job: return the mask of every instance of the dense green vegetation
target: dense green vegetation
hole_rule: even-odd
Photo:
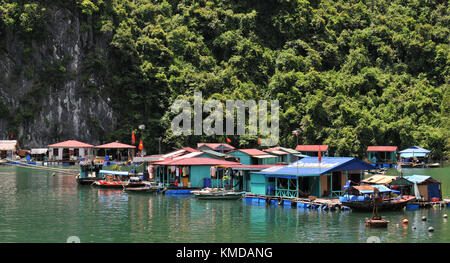
[[[404,0],[355,1],[257,0],[198,0],[194,1],[172,0],[155,1],[137,0],[81,0],[71,3],[53,3],[49,1],[1,1],[0,8],[0,36],[9,29],[24,35],[24,39],[32,39],[42,30],[41,25],[49,5],[63,5],[77,11],[87,21],[91,21],[96,34],[110,39],[108,50],[98,51],[93,49],[84,69],[105,79],[105,93],[110,96],[113,108],[119,113],[117,130],[110,132],[108,138],[130,142],[131,130],[144,123],[148,129],[137,131],[137,137],[144,136],[144,144],[149,152],[158,152],[158,137],[163,137],[163,151],[175,146],[194,145],[197,141],[222,141],[222,136],[173,136],[170,130],[170,106],[176,98],[192,99],[194,91],[202,91],[204,99],[279,100],[280,104],[280,145],[294,148],[297,138],[290,133],[300,126],[303,131],[298,139],[301,144],[329,144],[331,153],[342,156],[349,155],[364,156],[367,145],[397,145],[401,149],[414,145],[432,149],[432,157],[439,158],[450,153],[450,49],[449,45],[450,15],[448,1]],[[229,136],[235,146],[256,147],[258,136]]]

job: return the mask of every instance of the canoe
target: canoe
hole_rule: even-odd
[[[237,200],[243,197],[244,192],[224,191],[211,192],[209,191],[193,191],[192,193],[194,194],[197,199],[204,200]]]

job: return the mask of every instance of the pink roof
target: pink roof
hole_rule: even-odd
[[[328,149],[328,145],[296,145],[298,146],[294,149],[297,151],[315,152],[318,152],[319,150],[319,146],[321,152],[329,150]]]
[[[398,147],[396,146],[369,146],[367,149],[367,151],[372,151],[389,152],[393,152],[397,151]]]
[[[136,148],[136,146],[124,144],[119,142],[112,142],[110,143],[109,143],[102,145],[95,146],[95,148],[112,149],[125,149]]]
[[[226,143],[197,143],[197,148],[199,148],[204,145],[214,150],[217,150],[221,148],[219,147],[223,145],[224,148],[233,149],[235,149],[236,148]]]
[[[257,149],[238,149],[235,151],[240,151],[245,153],[251,156],[267,155],[269,154],[265,152]]]
[[[184,150],[192,153],[193,152],[201,152],[198,150],[194,149],[190,147],[183,147],[182,149]]]
[[[198,165],[240,165],[240,163],[227,161],[218,159],[199,157],[194,157],[190,158],[187,158],[175,160],[166,160],[154,162],[154,164],[165,165],[189,166]]]
[[[48,148],[92,148],[95,146],[81,142],[74,140],[68,140],[66,141],[50,145],[48,145]]]

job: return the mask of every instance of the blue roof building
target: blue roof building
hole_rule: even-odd
[[[363,177],[363,171],[373,169],[373,167],[367,163],[358,159],[350,157],[322,157],[320,163],[317,157],[307,157],[283,167],[276,166],[265,169],[259,172],[251,173],[250,184],[251,182],[251,192],[255,194],[280,196],[285,197],[300,197],[305,196],[328,197],[336,197],[342,195],[343,191],[343,187],[349,179],[354,184],[359,184]]]

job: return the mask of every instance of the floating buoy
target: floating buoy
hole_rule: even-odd
[[[426,221],[427,220],[426,216],[423,216],[422,219],[422,221]]]
[[[431,225],[428,229],[429,232],[433,232],[434,230],[434,229]]]
[[[402,222],[404,224],[408,224],[409,220],[408,222],[408,219],[403,219]]]
[[[447,214],[444,214],[443,217],[446,218],[448,217]]]

